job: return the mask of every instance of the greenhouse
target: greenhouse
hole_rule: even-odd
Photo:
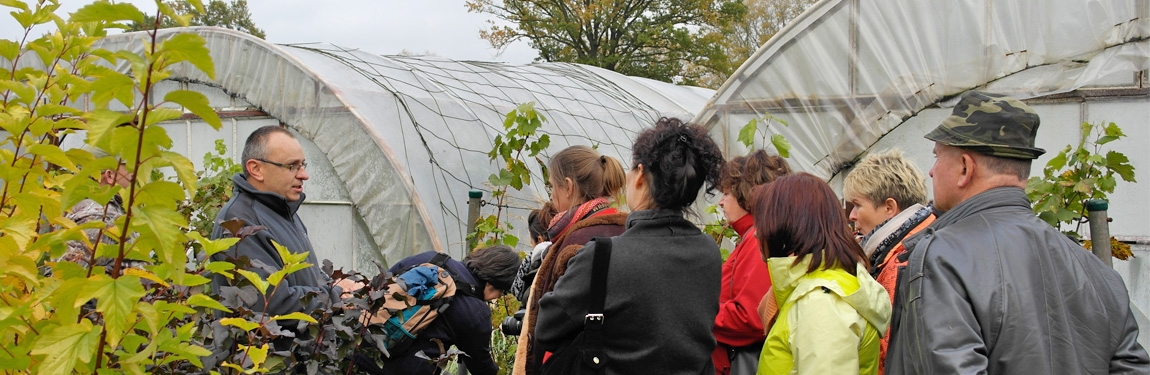
[[[1065,147],[1078,142],[1082,123],[1117,123],[1129,137],[1105,146],[1129,156],[1141,182],[1150,174],[1150,155],[1144,148],[1150,137],[1150,3],[1141,0],[1071,1],[1030,0],[1014,1],[920,1],[831,0],[819,2],[765,44],[722,86],[694,121],[708,125],[728,156],[747,152],[737,138],[741,126],[753,119],[768,120],[767,134],[782,134],[792,145],[791,166],[827,178],[838,191],[853,162],[869,152],[899,147],[925,172],[933,165],[932,143],[922,137],[946,117],[961,94],[974,89],[1004,93],[1023,99],[1042,116],[1037,145],[1048,152],[1033,165],[1032,174],[1041,175],[1043,165]],[[1114,264],[1131,288],[1132,300],[1144,311],[1150,311],[1150,242],[1148,185],[1120,181],[1110,199],[1111,235],[1133,245],[1136,258]]]
[[[326,44],[274,45],[239,32],[221,28],[199,27],[178,30],[196,33],[205,38],[216,66],[214,81],[193,68],[177,69],[175,76],[157,86],[156,99],[175,89],[191,89],[207,94],[225,124],[218,132],[194,116],[164,125],[179,151],[197,163],[211,150],[216,139],[224,140],[237,163],[246,136],[260,126],[281,124],[298,133],[308,158],[310,179],[304,186],[308,197],[300,211],[320,259],[329,258],[338,266],[373,270],[372,261],[387,263],[411,254],[434,249],[463,257],[469,190],[484,191],[484,201],[492,201],[488,176],[504,167],[488,157],[494,138],[504,133],[504,116],[521,104],[530,102],[546,120],[538,132],[550,136],[550,147],[543,151],[539,160],[570,145],[589,145],[628,164],[631,144],[640,129],[651,126],[661,116],[692,118],[714,91],[680,86],[620,74],[590,66],[552,62],[523,66],[428,57],[380,56],[363,51]],[[506,198],[503,219],[517,228],[526,228],[526,213],[548,199],[537,160],[525,160],[532,171],[532,184]],[[140,50],[144,34],[130,33],[106,37],[101,48]],[[496,208],[488,204],[482,210],[493,213]]]

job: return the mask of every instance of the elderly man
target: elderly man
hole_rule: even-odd
[[[904,240],[910,262],[899,271],[891,344],[886,370],[891,374],[1064,374],[1150,373],[1150,361],[1145,350],[1135,341],[1139,330],[1131,313],[1127,290],[1118,274],[1087,251],[1035,216],[1024,192],[1032,161],[1045,152],[1033,146],[1040,117],[1020,100],[997,94],[973,92],[964,95],[948,119],[925,137],[935,142],[935,162],[931,172],[936,210],[945,212],[924,231]]]
[[[119,192],[127,192],[131,185],[134,174],[128,171],[125,165],[120,163],[116,169],[103,169],[97,179],[100,185],[106,187],[119,186],[119,191],[107,202],[98,202],[90,198],[84,199],[71,208],[64,216],[78,224],[99,221],[105,222],[105,228],[91,228],[83,230],[92,247],[82,242],[73,240],[67,242],[68,250],[56,261],[68,261],[79,264],[86,268],[93,262],[96,266],[104,266],[106,272],[111,272],[115,265],[115,259],[107,257],[95,257],[94,247],[101,243],[108,244],[116,244],[118,239],[112,236],[107,232],[107,228],[113,227],[117,219],[125,214],[123,197]],[[143,260],[124,259],[120,265],[121,268],[137,268],[141,269],[148,263]],[[88,151],[96,158],[102,158],[110,155],[102,149],[87,145],[82,148]]]
[[[331,281],[319,268],[306,228],[296,212],[304,199],[303,182],[309,178],[303,149],[292,133],[278,126],[265,126],[256,130],[247,138],[242,155],[244,171],[233,176],[234,196],[219,212],[212,234],[213,239],[233,236],[220,225],[227,220],[241,219],[246,227],[259,228],[232,248],[216,256],[237,259],[245,257],[252,263],[248,269],[265,277],[282,268],[283,262],[271,241],[284,246],[293,253],[309,252],[306,261],[314,266],[291,273],[279,285],[272,297],[266,301],[261,297],[251,308],[273,315],[280,315],[295,312],[310,312],[339,298],[342,289],[331,285]],[[226,284],[228,280],[218,275],[213,280],[216,287]]]

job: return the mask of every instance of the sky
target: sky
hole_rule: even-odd
[[[487,21],[495,19],[489,14],[468,13],[463,0],[247,0],[254,24],[265,31],[267,41],[280,44],[323,42],[383,55],[399,54],[403,50],[417,54],[427,53],[451,59],[507,62],[513,64],[529,64],[538,54],[521,40],[501,51],[496,50],[486,41],[479,38],[479,30],[489,28]],[[18,40],[23,31],[5,9],[0,18],[0,39]],[[59,0],[64,14],[92,1],[84,0]],[[154,1],[142,0],[128,0],[144,11],[153,12],[155,8]]]

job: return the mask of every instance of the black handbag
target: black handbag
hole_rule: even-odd
[[[584,330],[576,336],[573,342],[553,353],[542,366],[541,375],[568,375],[601,374],[608,359],[602,349],[604,316],[604,309],[607,285],[607,274],[609,267],[611,251],[611,238],[594,238],[595,242],[590,294],[587,314],[584,321]]]

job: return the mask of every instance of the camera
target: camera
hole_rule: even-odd
[[[500,329],[503,334],[509,336],[516,336],[521,334],[522,330],[522,321],[525,313],[525,309],[520,309],[511,316],[504,318],[500,326]]]

